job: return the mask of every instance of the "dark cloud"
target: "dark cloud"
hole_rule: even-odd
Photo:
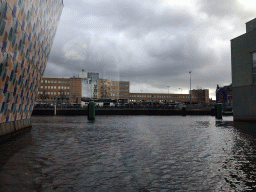
[[[254,17],[254,12],[243,7],[238,1],[224,0],[194,0],[193,5],[185,4],[181,5],[169,4],[167,0],[121,0],[64,0],[64,8],[44,76],[70,77],[79,73],[82,69],[86,71],[99,72],[101,77],[116,80],[130,80],[131,91],[139,91],[142,86],[145,92],[166,92],[166,85],[171,86],[173,92],[179,92],[178,88],[182,88],[184,93],[189,90],[189,71],[192,71],[193,87],[210,88],[213,92],[217,84],[231,83],[230,39],[240,35],[245,32],[245,23]]]

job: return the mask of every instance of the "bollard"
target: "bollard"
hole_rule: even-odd
[[[182,107],[182,116],[186,116],[186,107]]]
[[[212,107],[211,110],[211,116],[215,116],[216,112],[216,108],[214,107]]]
[[[219,103],[217,105],[216,118],[218,119],[222,119],[222,105],[223,104]]]
[[[214,107],[214,113],[215,111],[214,115],[215,113],[215,118],[217,118],[217,103]]]
[[[95,105],[94,101],[90,101],[88,107],[88,120],[95,120]]]

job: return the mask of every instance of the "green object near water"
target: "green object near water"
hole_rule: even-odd
[[[186,107],[182,107],[182,116],[186,116]]]
[[[222,105],[223,104],[219,103],[217,105],[217,111],[216,118],[218,119],[222,119]]]
[[[88,110],[88,119],[91,120],[95,120],[95,102],[94,101],[90,101],[89,103]]]

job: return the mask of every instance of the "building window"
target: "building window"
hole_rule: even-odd
[[[253,66],[252,67],[253,80],[253,84],[256,84],[256,52],[253,52],[252,55]]]
[[[51,89],[53,89],[53,86],[51,86]]]

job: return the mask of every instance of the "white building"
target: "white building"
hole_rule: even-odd
[[[97,84],[97,80],[99,79],[99,73],[85,72],[83,69],[80,73],[79,71],[79,78],[83,79],[82,80],[82,97],[89,98],[93,98],[94,86],[95,85]]]

